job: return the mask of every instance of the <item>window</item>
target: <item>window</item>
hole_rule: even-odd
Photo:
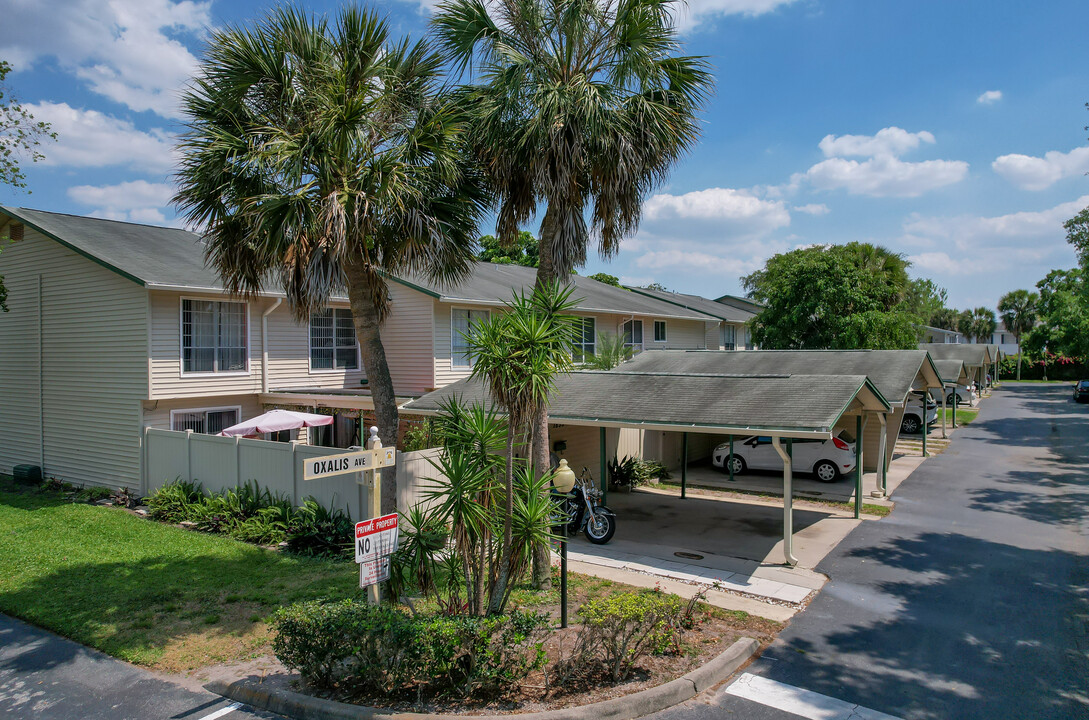
[[[724,350],[736,350],[736,328],[732,325],[723,325],[723,338],[722,345]]]
[[[751,331],[747,326],[744,333],[745,343],[745,350],[749,350],[753,349]]]
[[[622,327],[625,346],[637,350],[642,350],[643,346],[643,324],[642,320],[629,320],[624,323]]]
[[[245,303],[225,302],[191,299],[183,299],[181,324],[183,373],[246,372],[248,351],[247,308]]]
[[[577,335],[573,347],[573,358],[575,362],[585,362],[587,358],[594,356],[596,353],[596,323],[595,318],[589,317],[581,318],[581,329],[576,331]]]
[[[310,370],[355,370],[359,368],[359,353],[354,325],[350,309],[340,308],[331,308],[310,314]]]
[[[666,321],[655,321],[654,322],[654,342],[666,342],[667,339],[666,334]]]
[[[460,309],[454,308],[452,312],[452,327],[451,350],[452,366],[457,367],[471,367],[468,343],[466,336],[477,324],[488,320],[491,312],[487,310],[478,310]]]
[[[171,426],[173,430],[178,431],[192,430],[193,432],[207,434],[216,434],[226,428],[237,424],[240,420],[240,408],[219,408],[171,411]]]

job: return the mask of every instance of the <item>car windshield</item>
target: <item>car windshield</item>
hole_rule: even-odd
[[[847,431],[842,429],[836,436],[837,437],[845,442],[849,443],[853,443],[855,441],[854,436]]]

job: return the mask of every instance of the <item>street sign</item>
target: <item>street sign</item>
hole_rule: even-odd
[[[355,563],[367,563],[375,561],[381,558],[386,558],[397,550],[399,541],[398,514],[394,513],[356,523],[355,528]]]
[[[344,474],[374,470],[383,467],[394,465],[396,451],[393,447],[370,450],[361,450],[340,454],[307,459],[304,466],[304,480],[313,480],[326,478]]]

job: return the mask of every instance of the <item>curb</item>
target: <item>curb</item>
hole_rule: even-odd
[[[580,720],[590,717],[600,720],[630,720],[663,710],[686,701],[726,679],[757,652],[760,644],[755,639],[742,638],[704,665],[670,682],[632,694],[593,704],[541,712],[494,715],[474,715],[471,720]],[[209,691],[234,701],[299,720],[451,720],[456,715],[400,712],[318,698],[287,690],[269,690],[254,681],[244,679],[230,683],[220,680],[211,681],[204,686]]]

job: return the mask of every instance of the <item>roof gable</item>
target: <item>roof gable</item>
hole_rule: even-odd
[[[668,291],[663,291],[631,286],[624,286],[630,291],[708,315],[727,322],[738,323],[743,323],[755,317],[757,313],[738,307],[714,301],[700,296]]]

